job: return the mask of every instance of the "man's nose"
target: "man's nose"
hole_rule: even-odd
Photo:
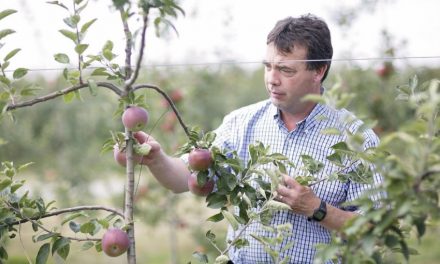
[[[273,69],[269,70],[271,71],[266,71],[266,76],[268,84],[275,86],[276,86],[280,85],[280,79],[279,72],[277,70]]]

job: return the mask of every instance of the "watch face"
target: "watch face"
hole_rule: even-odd
[[[316,220],[321,220],[325,217],[326,213],[320,210],[318,210],[318,212],[317,210],[313,216]]]

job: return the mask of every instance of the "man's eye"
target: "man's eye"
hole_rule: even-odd
[[[280,71],[287,73],[293,73],[294,71],[292,69],[288,68],[280,68]]]

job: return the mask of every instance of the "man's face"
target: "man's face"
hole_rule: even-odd
[[[311,93],[319,95],[321,86],[322,71],[318,70],[307,70],[305,61],[307,53],[307,49],[299,45],[295,45],[290,54],[283,54],[277,50],[275,46],[271,43],[267,47],[266,57],[263,63],[265,67],[265,84],[272,103],[282,111],[294,115],[300,115],[311,110],[314,104],[310,102],[300,102],[303,96]]]

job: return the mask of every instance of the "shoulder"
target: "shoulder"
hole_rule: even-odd
[[[335,126],[339,131],[344,132],[348,132],[353,135],[356,134],[361,135],[364,139],[366,145],[373,146],[377,146],[379,142],[379,138],[371,128],[365,122],[358,118],[355,114],[348,110],[344,108],[340,109],[336,109],[328,106],[323,106],[325,110],[326,116],[331,124],[332,123],[334,128]]]
[[[231,112],[225,116],[224,122],[235,120],[236,121],[243,121],[251,119],[257,116],[264,116],[265,114],[269,114],[272,110],[273,106],[270,100],[264,100],[259,102],[239,108]]]

